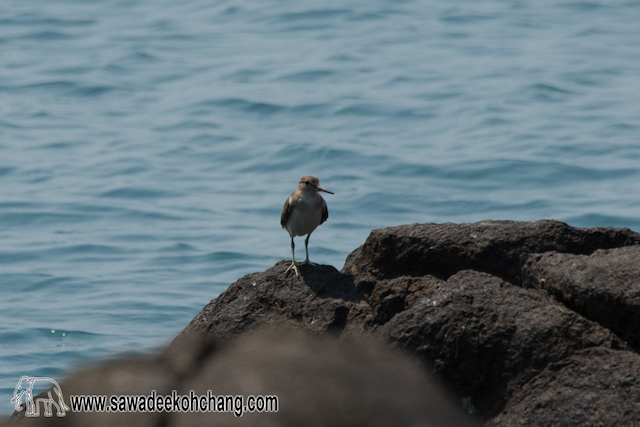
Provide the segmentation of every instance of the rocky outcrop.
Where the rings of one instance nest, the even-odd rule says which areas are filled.
[[[548,418],[524,414],[515,402],[530,402],[535,397],[553,400],[556,385],[569,395],[570,383],[560,376],[557,383],[550,379],[551,373],[566,372],[567,378],[605,385],[610,378],[612,386],[618,383],[607,369],[589,370],[597,358],[627,358],[629,366],[640,359],[630,348],[635,346],[633,316],[640,312],[633,308],[633,288],[640,285],[631,272],[639,265],[632,258],[602,259],[602,254],[640,253],[640,234],[627,229],[603,228],[580,229],[558,221],[544,220],[531,222],[485,221],[473,224],[418,224],[374,230],[364,244],[349,256],[341,273],[325,266],[301,268],[302,277],[285,276],[286,263],[282,262],[263,273],[246,276],[206,307],[173,343],[179,343],[182,336],[197,332],[214,339],[231,331],[238,333],[264,323],[280,322],[320,334],[330,331],[349,338],[367,332],[382,337],[395,346],[411,352],[422,360],[425,366],[463,401],[467,409],[493,425],[548,425],[551,418],[566,420],[566,425],[584,425],[585,415],[593,425],[608,420],[601,412],[586,408],[594,402],[578,399],[578,388],[565,413],[557,402],[557,412],[550,411]],[[640,422],[640,385],[633,383],[625,392],[637,399],[617,399],[615,392],[609,396],[615,407],[606,410],[620,414],[619,422]],[[550,270],[552,263],[574,280],[594,288],[590,302],[595,308],[587,310],[579,295],[555,291],[550,287],[559,282]],[[618,271],[593,286],[593,271],[603,271]],[[588,264],[594,259],[592,272],[583,265],[574,266],[577,258]],[[581,277],[566,269],[571,265],[586,273]],[[569,368],[583,371],[582,377],[571,374]],[[222,326],[232,319],[232,330]],[[542,383],[547,387],[544,393],[539,392]],[[225,311],[236,313],[231,319]]]
[[[465,270],[450,277],[444,284],[408,309],[400,313],[379,329],[381,335],[405,349],[412,351],[433,368],[461,397],[465,397],[482,416],[497,414],[512,394],[518,390],[550,364],[558,362],[578,351],[598,347],[609,349],[618,349],[625,346],[614,334],[602,327],[551,301],[542,294],[517,287],[491,275]]]
[[[602,228],[583,229],[571,227],[559,221],[542,220],[530,222],[498,221],[486,221],[470,224],[416,224],[373,230],[364,245],[349,255],[343,271],[359,276],[371,275],[377,279],[395,277],[403,275],[420,276],[428,274],[445,279],[459,271],[469,269],[490,273],[515,284],[520,283],[521,269],[530,254],[552,251],[575,254],[589,254],[597,250],[640,244],[640,236],[628,229]]]
[[[300,276],[285,272],[289,264],[283,260],[264,272],[244,276],[204,308],[159,357],[150,361],[146,369],[162,366],[170,383],[157,386],[183,391],[212,389],[224,383],[231,394],[279,393],[281,405],[279,413],[226,418],[222,423],[261,422],[274,425],[446,425],[447,418],[459,426],[470,422],[455,409],[468,411],[488,426],[607,425],[640,425],[640,389],[636,298],[639,274],[640,234],[624,229],[604,228],[578,229],[557,221],[485,221],[473,224],[416,224],[373,231],[364,244],[349,256],[341,273],[329,266],[301,265]],[[169,414],[143,425],[203,425],[204,415]],[[131,369],[129,379],[140,386],[143,369]],[[434,389],[430,377],[435,377],[448,391]],[[420,367],[401,354],[405,352],[420,361]],[[286,332],[284,336],[264,331],[264,327]],[[73,377],[61,387],[75,389]],[[363,337],[375,337],[374,341],[362,342]],[[379,343],[391,344],[392,351]],[[450,391],[456,398],[447,400]]]
[[[615,351],[599,347],[578,352],[560,361],[549,365],[511,397],[502,413],[487,423],[485,427],[510,426],[553,426],[557,425],[578,426],[634,426],[639,425],[640,388],[637,375],[640,370],[640,359],[637,354],[629,351]]]
[[[195,334],[203,335],[208,340],[224,340],[260,326],[289,324],[302,327],[315,334],[326,332],[342,332],[346,326],[357,328],[358,332],[363,331],[364,318],[371,315],[365,296],[353,286],[353,277],[339,272],[334,267],[304,265],[300,265],[301,278],[293,274],[284,274],[291,262],[281,261],[272,268],[260,273],[250,274],[238,280],[217,298],[210,302],[177,337],[173,345],[178,344],[184,336]],[[354,317],[363,318],[363,321],[354,321]]]
[[[589,255],[579,255],[550,252],[530,257],[523,271],[523,281],[525,286],[544,290],[568,307],[585,317],[594,321],[610,329],[630,344],[637,352],[640,348],[640,245],[606,250],[598,250]]]

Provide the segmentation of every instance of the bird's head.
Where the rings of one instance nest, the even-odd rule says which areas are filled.
[[[303,176],[300,180],[298,184],[298,188],[302,191],[307,192],[314,192],[320,191],[325,192],[330,194],[334,194],[334,193],[324,188],[319,185],[319,179],[314,176]]]

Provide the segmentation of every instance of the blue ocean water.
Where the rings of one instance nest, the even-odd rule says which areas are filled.
[[[21,375],[49,376],[61,381],[75,367],[127,352],[150,352],[165,345],[211,299],[244,274],[263,270],[290,256],[289,236],[278,225],[282,205],[302,175],[313,174],[336,195],[326,195],[331,218],[310,237],[311,260],[341,268],[348,253],[364,242],[371,229],[414,222],[472,222],[484,219],[559,219],[576,226],[617,226],[640,230],[640,5],[637,1],[403,0],[334,1],[162,0],[32,0],[4,0],[0,6],[0,416],[10,415],[12,391]],[[301,239],[298,258],[305,256]]]

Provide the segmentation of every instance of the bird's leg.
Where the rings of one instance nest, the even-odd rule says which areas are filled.
[[[309,261],[308,247],[308,243],[311,233],[309,233],[306,238],[305,241],[305,245],[306,259],[304,263],[305,264],[309,264],[314,266],[317,265]]]
[[[288,269],[285,272],[285,274],[289,272],[288,271],[293,269],[295,272],[297,277],[299,275],[298,270],[295,263],[295,248],[294,239],[295,238],[291,237],[292,261],[292,262]]]

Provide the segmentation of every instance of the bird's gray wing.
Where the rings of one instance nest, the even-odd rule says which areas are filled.
[[[292,208],[292,204],[290,203],[291,199],[289,196],[285,202],[281,215],[281,221],[280,221],[282,228],[285,228],[291,213]]]
[[[329,216],[327,205],[323,198],[322,215],[320,224],[324,223],[327,220]]]

